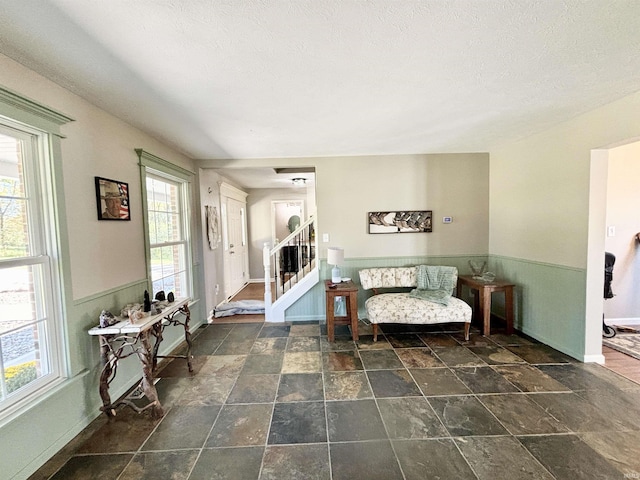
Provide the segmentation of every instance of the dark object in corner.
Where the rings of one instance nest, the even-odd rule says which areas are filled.
[[[165,298],[165,293],[162,289],[161,291],[157,292],[155,296],[155,300],[162,301],[163,301],[167,298]]]
[[[167,300],[169,303],[173,303],[175,299],[174,294],[173,292],[169,292],[169,294],[167,296]]]
[[[151,304],[149,294],[147,290],[145,290],[144,295],[144,312],[150,312],[151,310]]]
[[[611,283],[613,279],[613,270],[616,259],[615,255],[609,252],[605,252],[605,259],[604,292],[604,300],[609,299],[615,296],[613,292],[611,287]],[[603,337],[608,338],[613,338],[616,334],[616,329],[612,327],[605,324],[604,313],[603,314]]]

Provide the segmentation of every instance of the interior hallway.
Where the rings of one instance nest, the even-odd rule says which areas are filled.
[[[470,341],[465,343],[460,332],[425,326],[385,326],[382,338],[375,344],[365,324],[359,343],[352,342],[347,327],[339,327],[336,343],[328,343],[324,326],[315,322],[304,324],[213,324],[200,328],[194,340],[194,374],[189,374],[183,359],[172,360],[159,373],[158,391],[167,413],[160,421],[122,407],[112,421],[103,415],[30,479],[252,479],[387,479],[453,478],[457,479],[532,478],[540,479],[621,478],[640,474],[640,385],[599,365],[579,363],[556,351],[521,336],[496,333],[487,338],[474,331]]]

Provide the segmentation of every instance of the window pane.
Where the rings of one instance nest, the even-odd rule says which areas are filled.
[[[46,368],[47,362],[41,360],[41,353],[38,346],[46,344],[44,336],[44,329],[40,324],[36,324],[4,334],[0,338],[0,346],[2,353],[2,362],[4,373],[4,380],[7,394],[10,394],[27,385],[40,377],[49,373]]]
[[[4,179],[10,179],[13,183],[11,192],[11,196],[24,197],[25,193],[23,173],[22,152],[23,149],[21,140],[0,133],[0,177]]]
[[[3,269],[0,278],[0,334],[24,324],[43,318],[45,314],[41,311],[43,303],[36,293],[40,291],[39,279],[41,278],[42,265],[33,265]]]
[[[0,361],[4,382],[4,394],[11,394],[35,380],[50,373],[48,357],[48,340],[46,335],[47,321],[44,298],[41,297],[43,291],[42,278],[44,269],[43,265],[34,265],[3,269],[0,278]]]
[[[172,242],[182,240],[181,236],[180,219],[178,214],[167,214],[166,219],[167,217],[167,231],[168,241]]]
[[[153,210],[148,212],[149,235],[149,240],[151,245],[158,243],[157,236],[157,227],[156,229],[157,219],[156,214]]]
[[[172,291],[176,297],[187,296],[188,294],[185,263],[185,245],[176,245],[154,248],[151,249],[152,276],[153,290],[154,297],[158,291],[163,290],[167,293]]]
[[[169,234],[168,215],[165,213],[157,212],[155,213],[156,235],[156,243],[164,243],[169,241]]]
[[[24,167],[22,159],[22,141],[15,138],[0,134],[0,258],[14,258],[27,256],[29,252],[29,243],[27,207],[25,196],[24,175]]]
[[[29,255],[29,241],[27,217],[26,201],[22,199],[8,198],[4,195],[6,184],[6,179],[0,179],[0,258],[15,258],[24,257]]]

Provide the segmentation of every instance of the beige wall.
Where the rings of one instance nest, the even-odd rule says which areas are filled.
[[[224,288],[223,265],[222,225],[221,220],[220,190],[219,183],[226,180],[216,172],[210,169],[200,169],[199,173],[200,189],[200,202],[201,206],[199,219],[203,227],[202,234],[203,254],[202,252],[203,265],[205,311],[209,314],[217,304],[224,300],[225,296]],[[206,231],[205,206],[215,207],[219,221],[218,225],[219,239],[217,246],[213,249],[210,248]]]
[[[174,164],[193,170],[193,164],[189,159],[48,80],[38,75],[5,56],[0,55],[0,84],[5,87],[72,117],[75,121],[63,126],[62,154],[64,169],[64,186],[67,211],[73,298],[78,299],[146,278],[140,175],[135,148],[141,148]],[[131,222],[114,222],[98,221],[94,185],[94,175],[118,180],[129,183]]]
[[[64,276],[63,316],[58,334],[67,348],[60,354],[69,359],[59,384],[45,395],[35,398],[24,412],[4,418],[0,424],[0,450],[12,455],[0,455],[1,478],[26,478],[75,436],[100,413],[101,400],[98,391],[98,379],[101,366],[98,339],[88,335],[87,330],[97,324],[100,311],[106,309],[116,312],[126,303],[142,300],[147,276],[145,260],[140,171],[135,148],[140,148],[178,166],[194,171],[193,162],[176,151],[8,58],[0,54],[0,86],[71,117],[75,121],[60,127],[65,138],[61,140],[62,183],[65,207],[61,212],[62,269]],[[129,183],[131,222],[98,222],[94,184],[94,175]],[[119,363],[118,375],[111,384],[111,398],[118,398],[139,381],[141,373],[139,360],[133,355]],[[159,354],[166,355],[184,340],[184,333],[176,329],[166,329]],[[200,255],[198,240],[194,252],[195,299],[199,299]],[[194,329],[202,322],[201,303],[197,302],[191,310],[191,324]],[[194,230],[200,231],[199,221]]]
[[[606,149],[640,137],[640,93],[636,93],[527,138],[491,149],[490,212],[490,255],[507,261],[511,265],[507,274],[519,284],[521,298],[518,306],[521,326],[526,332],[556,348],[588,361],[601,359],[602,286],[606,190]],[[528,268],[526,264],[537,267],[537,278],[519,274]],[[567,274],[572,280],[572,285],[562,283],[564,272],[577,272],[578,276]]]
[[[308,210],[310,201],[306,192],[299,189],[249,189],[247,200],[249,247],[249,262],[250,276],[251,280],[264,279],[264,273],[262,257],[263,245],[268,242],[271,246],[272,224],[272,201],[290,201],[295,200],[304,202],[304,217],[301,221],[305,221],[309,214]],[[284,239],[288,233],[286,235],[279,237],[280,241]]]
[[[288,159],[268,159],[201,161],[199,166],[209,168],[271,166],[276,167],[299,166],[314,166],[316,170],[316,193],[318,226],[319,258],[325,258],[328,245],[345,247],[345,258],[417,256],[486,255],[488,251],[489,173],[489,158],[487,154],[474,154],[439,154]],[[374,235],[367,233],[367,213],[371,211],[392,210],[423,210],[433,210],[434,220],[433,233]],[[453,216],[453,224],[442,225],[442,216]],[[330,242],[322,243],[323,233],[329,234]]]
[[[604,302],[604,312],[607,320],[617,324],[640,323],[640,259],[639,244],[635,237],[640,230],[640,141],[609,150],[607,189],[606,226],[615,228],[615,236],[610,236],[608,232],[605,241],[605,249],[616,256],[614,272],[613,290],[615,297]]]
[[[522,140],[491,149],[491,172],[490,253],[495,254],[580,268],[587,267],[587,234],[589,215],[591,149],[603,148],[638,137],[640,133],[640,94],[635,94]]]
[[[326,258],[326,246],[340,246],[344,248],[346,258],[424,255],[435,256],[486,254],[488,250],[488,198],[489,158],[487,154],[427,154],[421,155],[408,155],[330,158],[319,160],[317,170],[317,198],[320,242],[324,233],[330,234],[330,243],[320,243],[320,258]],[[433,233],[368,234],[367,213],[373,211],[392,211],[397,210],[433,210]],[[442,224],[442,216],[453,216],[453,224]]]

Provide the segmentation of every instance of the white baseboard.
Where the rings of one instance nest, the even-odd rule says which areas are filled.
[[[600,354],[601,355],[587,355],[583,356],[583,362],[586,363],[597,363],[602,365],[605,364],[605,359],[604,355]]]
[[[640,325],[640,318],[638,317],[620,318],[606,318],[605,316],[605,321],[604,319],[606,325]]]

